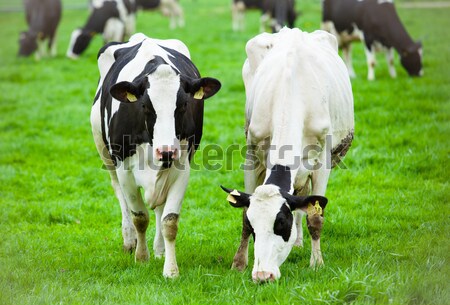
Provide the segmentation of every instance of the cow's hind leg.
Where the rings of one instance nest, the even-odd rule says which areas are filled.
[[[311,253],[310,266],[315,267],[320,266],[324,264],[320,246],[320,239],[323,223],[323,210],[321,213],[307,214],[307,224],[311,237],[311,243],[312,249]],[[325,196],[325,193],[331,169],[327,167],[326,163],[322,162],[321,168],[317,170],[312,173],[312,195],[318,195]]]

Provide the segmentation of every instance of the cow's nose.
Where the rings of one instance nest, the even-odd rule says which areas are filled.
[[[262,271],[258,271],[258,272],[252,274],[253,280],[254,282],[261,283],[271,282],[275,281],[275,277],[274,273],[270,272]]]
[[[178,158],[178,151],[176,148],[172,148],[165,147],[161,148],[157,148],[156,151],[156,156],[157,160],[165,162],[169,162],[174,160]]]

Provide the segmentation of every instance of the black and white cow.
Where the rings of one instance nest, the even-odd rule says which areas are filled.
[[[185,23],[184,18],[184,13],[182,8],[178,0],[137,0],[138,9],[147,10],[152,10],[159,9],[163,15],[170,18],[170,23],[169,25],[172,30],[178,27],[184,27]]]
[[[273,32],[278,32],[283,26],[287,26],[293,29],[297,15],[295,11],[295,0],[233,0],[232,7],[232,26],[234,31],[243,30],[245,26],[245,19],[244,12],[248,9],[259,9],[262,14],[260,20],[260,33],[269,30]]]
[[[248,265],[248,246],[250,234],[254,236],[254,264],[251,277],[257,282],[271,281],[280,278],[280,266],[288,256],[294,244],[298,246],[304,245],[301,220],[302,213],[306,211],[308,228],[312,238],[311,266],[323,265],[323,260],[320,245],[320,238],[323,221],[323,213],[327,200],[325,193],[331,169],[346,153],[352,141],[354,125],[353,98],[350,80],[346,67],[339,55],[335,37],[324,31],[308,33],[295,29],[284,28],[278,33],[273,34],[263,33],[248,41],[246,48],[247,57],[242,70],[246,93],[246,111],[247,151],[245,167],[245,193],[234,189],[222,188],[229,194],[227,199],[233,207],[244,207],[242,240],[233,261],[233,267],[241,271]]]
[[[56,56],[57,49],[56,42],[56,31],[61,18],[62,5],[60,0],[24,0],[26,20],[29,27],[28,31],[20,34],[18,56],[28,56],[37,50],[35,54],[36,59],[40,59],[46,53],[45,46],[46,43],[51,56]]]
[[[103,38],[105,43],[113,41],[122,41],[133,34],[135,31],[136,5],[135,0],[93,0],[91,3],[91,12],[85,25],[81,28],[77,29],[72,32],[68,49],[66,55],[72,59],[77,59],[87,48],[93,37],[97,34],[103,34]]]
[[[135,261],[145,261],[149,259],[149,252],[146,239],[146,230],[149,223],[149,215],[146,204],[156,212],[156,232],[153,246],[155,257],[162,257],[165,253],[165,260],[163,273],[164,277],[176,277],[179,273],[175,253],[175,242],[181,205],[188,182],[190,169],[190,161],[201,140],[202,134],[204,100],[214,95],[221,87],[220,82],[214,78],[200,77],[199,71],[191,61],[187,47],[180,40],[155,40],[140,33],[133,35],[127,43],[110,43],[100,50],[98,60],[100,79],[91,113],[92,132],[98,152],[110,174],[113,188],[120,203],[122,214],[122,232],[125,250],[131,250],[136,246]],[[143,190],[143,199],[139,189]]]
[[[422,65],[422,46],[420,42],[414,42],[409,35],[400,20],[392,0],[342,0],[338,1],[330,0],[324,0],[323,5],[322,28],[323,29],[335,35],[338,39],[339,45],[343,52],[343,56],[351,77],[355,77],[351,56],[351,42],[360,40],[364,41],[368,70],[368,80],[375,80],[375,75],[374,68],[376,63],[375,58],[375,52],[381,50],[386,51],[386,57],[391,77],[396,78],[396,71],[394,65],[394,49],[398,52],[402,66],[404,67],[410,76],[420,76],[423,74]]]

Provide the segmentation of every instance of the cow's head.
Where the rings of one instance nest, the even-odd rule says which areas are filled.
[[[37,48],[38,47],[37,42],[37,35],[29,32],[23,32],[20,34],[19,41],[19,50],[18,55],[21,56],[28,56],[32,54]]]
[[[410,76],[423,76],[422,63],[422,44],[419,42],[417,42],[412,45],[406,49],[401,52],[401,64],[406,70]]]
[[[194,128],[193,116],[198,114],[193,114],[189,104],[204,100],[212,96],[219,91],[221,84],[217,79],[207,77],[194,79],[181,75],[168,64],[160,64],[149,73],[136,79],[132,82],[126,81],[119,82],[113,85],[110,89],[110,93],[114,98],[123,103],[137,103],[139,111],[145,118],[145,127],[149,134],[153,148],[153,161],[157,164],[167,165],[180,157],[180,141],[183,137],[183,133],[190,134],[191,129],[186,133],[187,128]],[[189,111],[189,115],[184,115]]]
[[[81,53],[85,51],[89,44],[95,34],[95,32],[83,30],[84,29],[77,29],[72,32],[70,41],[66,56],[72,59],[77,59]]]
[[[279,278],[281,275],[279,268],[289,254],[297,237],[296,223],[293,219],[292,211],[299,209],[306,212],[309,209],[320,209],[321,214],[327,203],[327,198],[322,196],[293,196],[272,184],[267,184],[257,187],[252,195],[223,187],[221,188],[229,194],[227,199],[233,207],[243,207],[247,209],[246,212],[245,220],[253,230],[254,238],[254,265],[252,271],[252,279],[256,282],[262,282],[273,281]]]

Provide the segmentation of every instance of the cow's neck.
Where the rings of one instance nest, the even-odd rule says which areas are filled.
[[[272,184],[278,186],[282,190],[291,193],[293,192],[293,183],[295,179],[295,175],[294,171],[290,169],[290,167],[284,165],[276,164],[271,168],[266,170],[266,176],[264,184]]]

